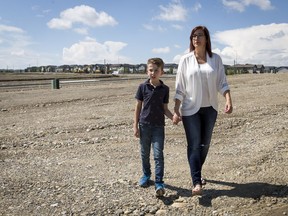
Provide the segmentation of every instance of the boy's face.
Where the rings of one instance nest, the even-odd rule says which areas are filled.
[[[163,70],[155,64],[148,64],[147,67],[147,73],[150,79],[153,80],[158,80],[163,73]]]

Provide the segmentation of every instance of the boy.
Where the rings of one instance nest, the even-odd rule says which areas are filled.
[[[164,129],[165,121],[165,114],[169,119],[173,120],[173,115],[168,108],[169,96],[169,87],[164,84],[160,79],[161,75],[163,75],[164,61],[160,58],[150,58],[147,63],[147,70],[148,80],[139,85],[135,98],[137,99],[135,110],[133,127],[135,137],[140,138],[142,167],[143,175],[138,182],[141,187],[148,187],[151,175],[150,154],[151,144],[153,149],[155,165],[155,192],[157,197],[163,196],[165,192],[163,179],[164,171],[164,153],[163,155],[165,133]]]

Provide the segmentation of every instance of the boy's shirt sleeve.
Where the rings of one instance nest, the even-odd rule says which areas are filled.
[[[164,97],[163,102],[164,104],[168,104],[169,102],[169,88],[170,87],[166,86],[166,93]]]
[[[139,85],[138,89],[136,93],[135,98],[138,100],[143,101],[143,94],[142,89],[142,85]]]

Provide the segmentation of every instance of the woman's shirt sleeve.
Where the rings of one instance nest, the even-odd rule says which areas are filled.
[[[185,75],[184,73],[186,66],[184,64],[183,58],[181,58],[179,64],[178,63],[178,68],[176,76],[175,88],[176,94],[175,92],[174,100],[178,99],[179,100],[182,102],[185,95],[185,91],[186,87],[184,76]]]
[[[217,60],[218,66],[217,64],[218,69],[217,84],[217,89],[220,94],[223,95],[225,91],[229,90],[230,89],[226,78],[225,69],[223,64],[222,61],[221,57],[217,55]]]

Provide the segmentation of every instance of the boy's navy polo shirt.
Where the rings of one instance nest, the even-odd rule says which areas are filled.
[[[150,78],[143,83],[139,85],[135,98],[141,101],[142,101],[142,109],[140,115],[139,123],[152,124],[150,125],[160,126],[164,126],[165,124],[165,119],[164,108],[163,104],[168,104],[169,102],[169,87],[164,84],[160,79],[161,84],[155,88],[155,87],[150,84]]]

